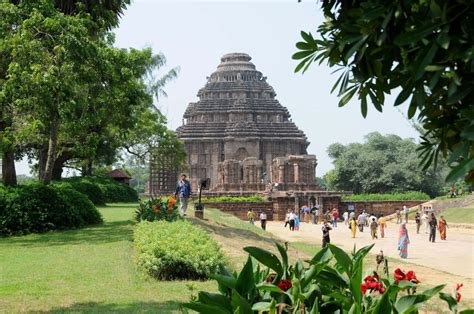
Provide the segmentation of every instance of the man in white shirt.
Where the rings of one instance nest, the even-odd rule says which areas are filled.
[[[260,218],[261,228],[264,230],[266,230],[266,227],[267,215],[263,210],[260,214]]]

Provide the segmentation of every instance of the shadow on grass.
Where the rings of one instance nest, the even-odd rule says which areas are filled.
[[[0,245],[5,245],[34,247],[64,245],[85,244],[83,243],[93,244],[108,243],[122,241],[131,241],[133,233],[132,227],[134,222],[131,220],[124,221],[108,222],[102,225],[75,230],[59,231],[43,234],[36,234],[24,236],[6,238],[0,239]]]
[[[40,312],[38,313],[72,313],[70,312],[79,313],[175,313],[179,311],[180,303],[175,301],[167,301],[163,302],[141,302],[122,304],[89,302],[85,303],[77,303],[68,307],[54,308],[48,311]]]

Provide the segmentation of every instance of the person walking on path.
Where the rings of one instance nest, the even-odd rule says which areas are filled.
[[[186,175],[182,174],[180,179],[177,184],[175,193],[175,197],[179,197],[180,205],[180,210],[183,217],[185,217],[187,209],[188,203],[189,198],[191,194],[191,186],[190,182],[186,179]]]
[[[426,235],[429,231],[429,220],[428,213],[425,211],[421,217],[421,220],[425,228],[425,233]]]
[[[326,247],[327,244],[330,243],[330,236],[329,231],[333,229],[327,224],[329,223],[325,222],[322,227],[322,231],[323,235],[322,240],[322,246],[323,248]]]
[[[431,216],[429,222],[430,229],[429,240],[431,242],[435,242],[436,233],[437,225],[437,220],[434,214],[435,213],[431,213]]]
[[[416,230],[417,234],[419,234],[421,223],[421,219],[420,214],[418,211],[415,216]]]
[[[337,221],[339,217],[339,211],[335,208],[334,207],[331,214],[332,218],[332,223],[333,227],[336,227],[337,229]]]
[[[361,232],[363,232],[364,226],[366,222],[366,218],[365,213],[361,213],[358,217],[357,221],[360,233]]]
[[[343,217],[345,226],[347,226],[349,222],[349,214],[347,210],[343,213]]]
[[[372,218],[370,224],[371,235],[373,240],[376,239],[378,239],[377,232],[377,230],[378,226],[377,221],[375,217],[370,217]]]
[[[260,218],[261,228],[264,230],[266,230],[267,215],[263,210],[260,214]]]
[[[407,206],[403,206],[403,212],[405,216],[405,223],[408,223],[409,209]]]
[[[290,231],[294,231],[295,227],[295,218],[296,216],[294,212],[292,211],[290,211],[289,215],[289,219]]]
[[[444,216],[440,216],[440,219],[438,223],[438,230],[439,228],[440,236],[441,240],[446,240],[446,229],[448,226],[448,225],[445,219],[444,220]]]
[[[294,230],[299,231],[300,224],[300,220],[299,216],[295,214],[294,225]]]
[[[406,224],[402,222],[399,233],[398,246],[399,254],[401,258],[407,258],[408,250],[408,244],[410,243],[407,229],[406,228]]]
[[[288,224],[289,226],[290,222],[290,212],[287,212],[285,216],[285,221],[284,228],[286,228]]]
[[[251,209],[249,209],[248,213],[247,211],[247,216],[250,224],[254,225],[255,217],[255,212]]]
[[[381,238],[384,238],[385,234],[384,231],[386,226],[386,222],[385,218],[381,215],[378,220],[378,224],[380,229],[380,234]]]
[[[401,214],[399,209],[397,209],[396,212],[397,222],[395,223],[400,224],[402,220],[401,218]]]
[[[319,208],[316,208],[314,212],[315,222],[317,225],[319,222],[320,216],[320,212]]]
[[[352,238],[355,238],[357,227],[357,223],[355,217],[353,217],[351,221],[350,219],[349,225],[351,230],[352,236]]]

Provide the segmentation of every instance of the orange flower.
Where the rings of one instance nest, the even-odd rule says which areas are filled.
[[[169,197],[168,204],[167,203],[168,208],[169,208],[173,207],[176,203],[176,199],[172,197]]]

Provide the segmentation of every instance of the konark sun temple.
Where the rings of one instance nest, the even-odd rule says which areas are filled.
[[[205,86],[198,91],[199,101],[189,104],[183,116],[183,124],[177,130],[178,137],[184,142],[187,155],[186,171],[195,191],[201,179],[210,178],[210,186],[206,193],[213,195],[249,195],[261,193],[274,198],[280,198],[280,208],[273,208],[282,215],[290,208],[297,208],[304,204],[328,207],[337,205],[340,195],[323,191],[316,183],[316,155],[307,155],[308,140],[304,132],[295,125],[287,108],[280,104],[273,89],[261,72],[257,70],[249,55],[244,53],[231,53],[223,56],[217,70],[208,77]],[[149,188],[150,194],[156,194],[173,191],[177,180],[178,171],[169,171],[166,167],[166,161],[156,157],[151,161],[151,172]]]

